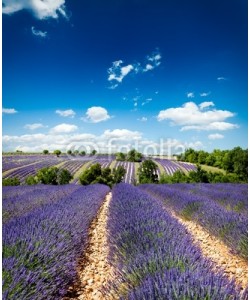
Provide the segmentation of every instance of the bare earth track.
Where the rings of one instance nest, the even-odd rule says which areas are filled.
[[[231,279],[234,278],[237,284],[245,288],[247,287],[248,283],[248,265],[246,261],[239,257],[231,253],[229,248],[225,244],[215,237],[211,235],[207,232],[199,225],[192,221],[187,221],[182,219],[172,212],[171,212],[174,217],[185,227],[192,236],[194,243],[198,245],[205,256],[213,261],[215,265],[215,272],[217,268],[223,268],[225,275]]]
[[[106,197],[102,206],[99,211],[97,216],[91,224],[89,231],[89,243],[88,247],[85,251],[84,255],[79,264],[78,271],[79,281],[73,286],[69,288],[68,295],[63,299],[66,300],[70,299],[89,300],[108,299],[107,296],[104,297],[101,290],[107,283],[112,277],[112,267],[108,263],[107,258],[108,254],[107,237],[107,223],[109,202],[110,202],[112,196],[110,192]],[[110,300],[116,298],[112,297]]]
[[[89,231],[89,243],[79,263],[78,270],[78,281],[74,285],[69,288],[67,296],[62,299],[65,300],[70,300],[74,299],[83,300],[101,300],[103,299],[112,300],[119,299],[110,290],[110,296],[104,295],[101,292],[104,287],[107,287],[107,283],[114,278],[114,271],[108,262],[107,226],[108,212],[109,204],[112,196],[111,191],[106,197],[102,206],[93,222],[91,224]],[[219,240],[208,233],[199,225],[192,221],[183,220],[171,211],[170,213],[183,225],[192,236],[194,242],[201,250],[203,254],[214,262],[214,269],[223,269],[226,276],[231,279],[234,278],[237,284],[246,289],[248,282],[248,263],[241,258],[232,254],[227,246]]]

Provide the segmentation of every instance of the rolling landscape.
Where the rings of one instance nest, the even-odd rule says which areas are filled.
[[[247,59],[247,1],[199,0],[184,1],[138,0],[105,1],[35,0],[3,0],[2,9],[2,75],[2,277],[2,299],[7,300],[203,300],[248,300],[248,170]]]

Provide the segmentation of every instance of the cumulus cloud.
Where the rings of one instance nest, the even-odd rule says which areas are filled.
[[[72,117],[72,118],[74,117],[76,113],[71,109],[67,109],[69,110],[56,110],[55,113],[58,114],[63,117]]]
[[[193,92],[188,92],[187,94],[187,98],[194,98],[195,97]]]
[[[16,112],[18,111],[13,108],[2,108],[2,113],[5,114],[13,114],[18,113]]]
[[[93,123],[97,123],[100,122],[105,121],[111,118],[108,113],[108,112],[105,108],[101,107],[92,107],[87,109],[86,116],[87,117],[83,118],[84,121],[88,121]]]
[[[212,102],[203,102],[199,104],[200,109],[203,110],[205,108],[212,106],[214,106],[214,103]]]
[[[66,11],[65,2],[65,0],[10,0],[3,0],[3,4],[2,11],[5,15],[6,14],[10,15],[14,13],[25,9],[26,10],[30,11],[36,18],[41,20],[44,19],[53,18],[55,19],[59,17],[59,15],[64,16],[62,17],[68,18]]]
[[[203,102],[199,106],[192,102],[187,102],[180,107],[174,108],[169,108],[165,110],[160,111],[157,117],[158,121],[169,120],[173,126],[174,125],[183,126],[180,131],[193,130],[227,130],[229,129],[238,128],[238,125],[230,123],[224,122],[224,120],[235,115],[235,114],[229,111],[225,110],[218,110],[216,109],[203,111],[205,104],[205,107],[211,106],[211,103],[207,103]]]
[[[87,133],[53,133],[49,132],[48,134],[29,134],[17,136],[5,135],[2,137],[4,151],[13,151],[20,150],[30,152],[40,152],[44,149],[51,151],[58,149],[62,151],[66,151],[69,149],[80,150],[84,150],[90,153],[94,148],[100,153],[114,153],[124,151],[128,151],[133,148],[145,154],[154,154],[171,155],[174,153],[178,154],[183,152],[187,148],[191,147],[196,149],[204,147],[200,141],[189,142],[181,141],[174,139],[166,139],[157,141],[153,141],[143,137],[141,132],[124,129],[117,129],[109,130],[111,129],[105,131],[100,135],[95,135]]]
[[[141,133],[137,131],[132,131],[125,129],[117,129],[113,130],[105,130],[102,136],[103,137],[106,139],[114,139],[127,141],[126,140],[130,141],[133,140],[138,140],[142,138],[142,133]]]
[[[31,28],[31,30],[33,35],[38,36],[42,38],[46,38],[47,36],[47,32],[44,32],[40,30],[36,30],[33,25]]]
[[[217,133],[213,134],[208,135],[208,138],[211,140],[219,139],[223,139],[224,137],[224,135]]]
[[[26,124],[24,127],[25,129],[34,130],[41,128],[47,127],[40,123],[34,123],[32,124]]]
[[[79,128],[76,125],[63,123],[61,124],[60,124],[52,128],[50,131],[51,134],[66,133],[70,133],[75,131]]]

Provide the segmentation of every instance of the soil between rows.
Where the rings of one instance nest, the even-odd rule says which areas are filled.
[[[115,272],[108,262],[107,224],[109,205],[113,194],[109,192],[106,197],[103,204],[98,213],[97,216],[91,224],[89,231],[89,244],[80,261],[78,268],[78,280],[74,285],[69,288],[67,296],[62,299],[65,300],[70,300],[74,299],[83,300],[100,300],[104,299],[109,300],[119,299],[110,292],[110,296],[103,295],[102,291],[114,276]],[[241,258],[230,253],[230,249],[222,242],[208,233],[199,225],[194,222],[183,220],[171,211],[172,216],[178,220],[187,230],[191,235],[195,244],[201,249],[202,253],[214,263],[214,271],[222,269],[225,275],[230,279],[235,279],[236,283],[243,288],[246,288],[248,284],[248,263]]]

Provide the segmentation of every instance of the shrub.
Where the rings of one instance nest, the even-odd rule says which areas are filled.
[[[20,180],[16,177],[12,177],[14,178],[6,178],[2,180],[2,185],[5,186],[16,186],[20,185]]]

